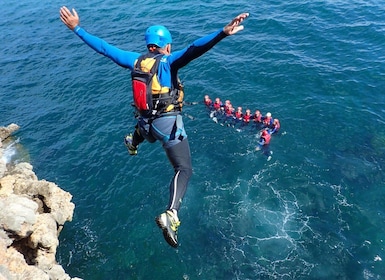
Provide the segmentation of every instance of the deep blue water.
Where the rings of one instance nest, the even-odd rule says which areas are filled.
[[[20,138],[18,155],[30,160],[39,178],[53,181],[72,194],[76,206],[73,221],[65,224],[56,258],[70,275],[88,279],[385,279],[385,175],[385,86],[385,5],[380,1],[216,1],[100,1],[94,0],[61,2],[56,0],[47,2],[5,0],[0,19],[1,60],[0,69],[0,126],[15,122],[21,126],[14,138]],[[153,219],[167,206],[169,181],[173,173],[159,143],[141,145],[138,157],[129,157],[121,139],[135,124],[131,104],[129,73],[87,47],[59,21],[60,5],[77,8],[84,28],[123,49],[144,52],[143,33],[150,24],[165,24],[173,35],[173,49],[180,49],[190,42],[223,26],[234,16],[244,11],[251,12],[243,31],[222,41],[212,50],[180,71],[186,90],[186,102],[200,102],[204,94],[231,100],[234,105],[270,113],[281,121],[281,132],[271,140],[272,159],[268,162],[264,155],[254,150],[256,143],[255,131],[248,129],[240,131],[213,123],[202,104],[184,106],[185,122],[192,152],[194,172],[180,212],[182,224],[179,230],[180,247],[176,250],[167,245]]]

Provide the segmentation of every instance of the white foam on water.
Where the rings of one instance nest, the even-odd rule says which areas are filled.
[[[215,195],[205,198],[210,200],[209,209],[211,219],[215,220],[223,248],[221,252],[226,263],[233,264],[233,272],[239,280],[254,274],[259,277],[271,277],[279,279],[289,278],[294,279],[298,276],[309,275],[315,265],[305,259],[306,253],[302,238],[304,234],[319,238],[309,225],[310,218],[302,213],[295,194],[288,189],[281,190],[276,187],[277,182],[273,181],[265,185],[260,184],[270,177],[271,167],[259,171],[249,182],[239,179],[236,184],[217,186],[214,191]]]
[[[75,239],[70,242],[66,239],[61,246],[63,247],[67,246],[69,253],[66,260],[59,258],[59,262],[63,263],[68,267],[79,261],[78,257],[82,257],[82,261],[89,259],[97,259],[101,263],[106,263],[108,259],[104,255],[100,250],[99,245],[98,245],[101,241],[98,233],[93,230],[94,226],[92,220],[87,219],[82,221],[73,237]],[[81,252],[81,254],[78,253]]]
[[[19,143],[20,139],[19,138],[5,146],[4,151],[3,149],[3,154],[2,158],[6,164],[9,164],[17,153],[16,144]]]

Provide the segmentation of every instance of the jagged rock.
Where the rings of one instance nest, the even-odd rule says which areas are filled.
[[[44,279],[49,280],[49,276],[45,272],[38,268],[34,266],[28,265],[25,261],[23,254],[22,254],[13,247],[9,247],[5,252],[1,252],[0,257],[0,266],[6,267],[8,272],[11,276],[10,280],[11,279],[19,280],[26,279],[35,279],[42,280]]]
[[[67,275],[62,267],[63,266],[58,265],[54,265],[48,272],[50,279],[65,280],[70,280],[71,278]]]
[[[52,253],[56,253],[56,248],[59,243],[57,239],[57,226],[56,222],[50,214],[42,214],[38,215],[38,219],[34,226],[33,232],[29,238],[29,246],[32,248],[37,248],[41,247]]]
[[[72,217],[75,205],[71,202],[72,196],[71,194],[61,189],[54,183],[43,180],[38,180],[29,163],[19,163],[8,173],[13,176],[4,180],[5,182],[0,181],[0,185],[4,185],[9,190],[12,188],[8,184],[13,183],[13,193],[27,195],[32,199],[36,201],[39,199],[40,208],[39,213],[51,213],[59,225],[63,225],[67,221],[72,221]],[[14,177],[14,182],[11,182]],[[2,191],[0,188],[0,195]]]
[[[14,279],[11,275],[7,267],[3,265],[0,265],[0,280],[10,280]]]
[[[13,193],[14,184],[15,182],[15,178],[12,176],[6,176],[0,179],[0,197],[3,196],[8,196]]]
[[[45,213],[51,213],[55,220],[57,221],[58,225],[63,225],[67,221],[72,221],[72,217],[75,205],[71,202],[72,196],[71,194],[59,188],[56,184],[43,180],[38,181],[32,178],[21,179],[19,175],[14,184],[13,192],[16,194],[27,194],[30,198],[35,199],[40,199],[42,204],[42,211]]]
[[[9,247],[13,242],[13,241],[4,230],[5,229],[0,229],[0,250],[1,252],[1,247],[3,246],[5,251],[5,248]]]
[[[36,250],[36,254],[34,262],[37,266],[45,271],[51,270],[54,264],[56,264],[55,258],[57,246],[59,245],[57,229],[57,225],[56,222],[50,214],[42,214],[38,216],[38,220],[34,226],[34,231],[28,239],[28,245],[31,249]]]
[[[38,179],[36,175],[33,171],[33,166],[30,164],[25,162],[21,162],[12,167],[9,171],[9,174],[13,175],[18,178],[20,179],[27,180],[37,181]]]
[[[0,209],[6,209],[6,211],[0,211],[0,226],[9,234],[7,235],[12,235],[16,239],[21,239],[26,237],[30,235],[33,231],[33,225],[35,224],[37,217],[37,209],[38,205],[36,203],[25,197],[18,196],[14,195],[9,196],[0,198]]]
[[[22,280],[26,279],[47,280],[70,280],[71,278],[57,262],[55,256],[59,244],[58,235],[65,222],[72,220],[74,205],[71,201],[73,195],[61,189],[54,183],[43,180],[39,180],[33,170],[32,165],[24,162],[14,165],[5,163],[3,156],[2,140],[8,137],[20,127],[13,124],[5,128],[0,126],[0,280]],[[79,278],[72,278],[74,280],[82,280]]]
[[[0,141],[2,141],[10,136],[13,132],[17,131],[20,127],[16,124],[11,124],[6,127],[0,127]]]

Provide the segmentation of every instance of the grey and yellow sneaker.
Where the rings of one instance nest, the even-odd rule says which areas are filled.
[[[177,229],[180,225],[180,222],[176,214],[171,210],[167,210],[167,211],[158,216],[155,221],[156,221],[157,225],[162,229],[163,233],[165,239],[169,245],[175,248],[178,247],[177,233]]]
[[[126,135],[124,139],[125,146],[126,146],[130,155],[137,155],[137,146],[136,148],[133,144],[132,146],[132,141],[133,137],[132,134],[128,134],[130,135]]]

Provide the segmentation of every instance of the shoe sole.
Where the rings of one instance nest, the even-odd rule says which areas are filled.
[[[161,230],[162,228],[163,235],[168,244],[173,247],[176,248],[178,247],[178,243],[175,243],[174,239],[172,238],[168,232],[167,227],[162,221],[160,216],[155,219],[156,223]]]

